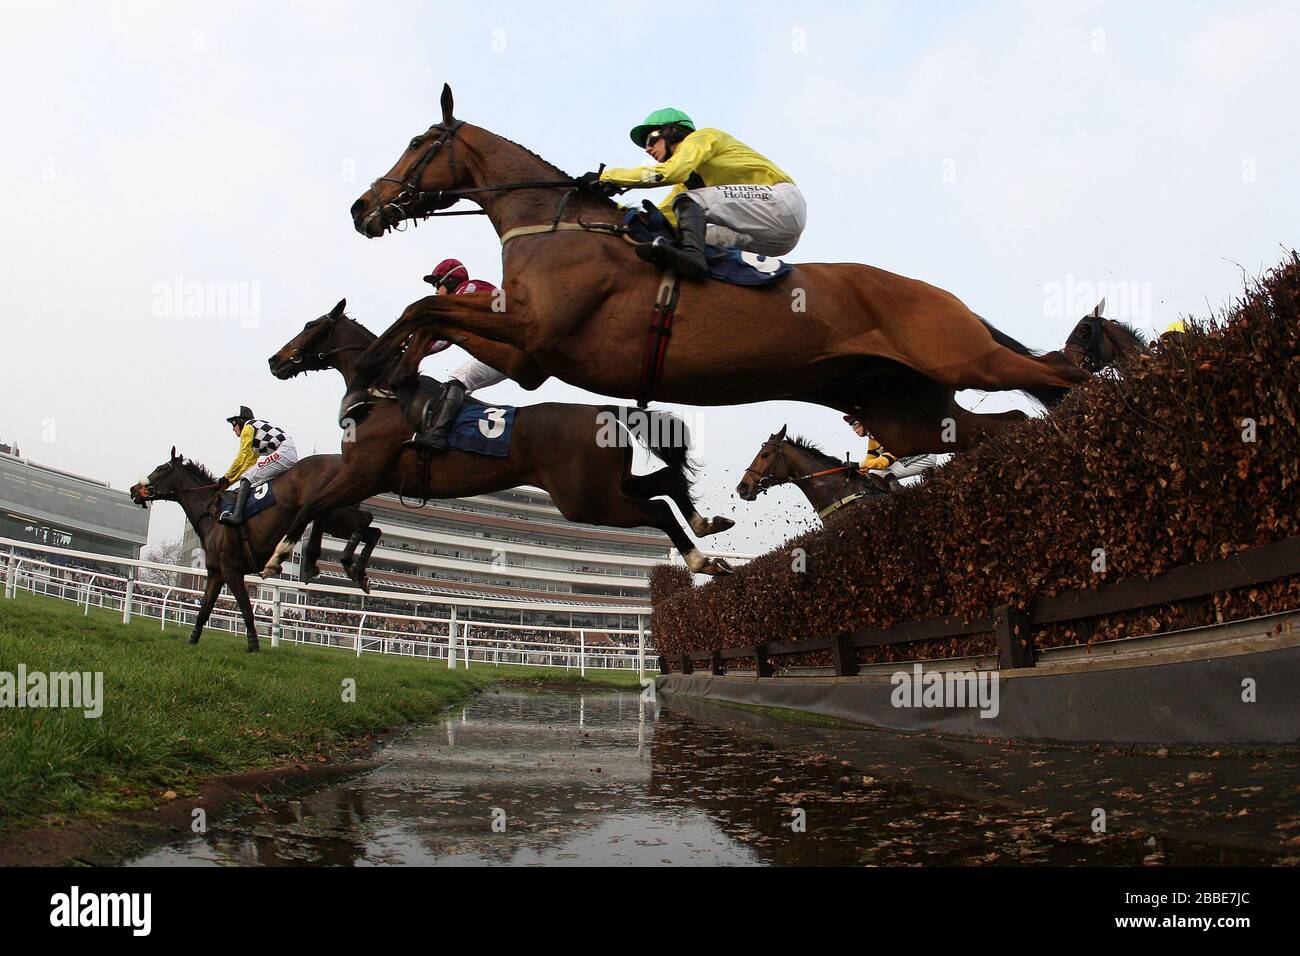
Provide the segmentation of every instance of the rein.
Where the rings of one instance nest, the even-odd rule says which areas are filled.
[[[580,188],[573,179],[538,180],[441,190],[422,190],[418,183],[424,170],[445,144],[453,183],[457,174],[453,138],[465,121],[457,120],[441,128],[441,133],[416,162],[401,181],[388,176],[375,179],[375,183],[385,182],[399,186],[401,190],[396,198],[379,208],[395,207],[401,216],[390,228],[401,232],[399,225],[408,218],[413,222],[437,216],[487,215],[486,210],[432,210],[416,215],[414,205],[431,199],[435,204],[449,198],[453,203],[464,197],[486,193],[531,189],[558,188],[568,190],[549,225],[526,226],[508,230],[501,238],[502,244],[519,236],[568,230],[581,230],[618,236],[626,234],[626,227],[619,223],[560,222],[568,202]]]
[[[758,478],[757,484],[759,493],[763,493],[779,484],[771,474],[778,461],[786,461],[785,448],[786,439],[782,439],[779,443],[767,441],[761,446],[760,451],[771,445],[776,445],[778,454],[763,472],[759,473],[755,468],[745,468],[744,475],[756,474]],[[834,474],[856,470],[858,466],[850,464],[835,467],[801,475],[788,475],[783,481],[797,484],[803,481]]]

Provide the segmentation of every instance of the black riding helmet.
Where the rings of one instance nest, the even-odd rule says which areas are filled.
[[[241,405],[239,411],[236,415],[228,417],[226,421],[232,424],[244,424],[254,419],[256,417],[249,407]]]

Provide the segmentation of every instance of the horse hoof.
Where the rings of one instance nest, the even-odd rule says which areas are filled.
[[[265,579],[265,578],[275,576],[279,574],[281,570],[280,566],[269,564],[260,571],[260,576]]]
[[[247,653],[256,653],[260,651],[260,648],[258,644],[250,644],[247,648]]]
[[[199,642],[199,636],[192,636],[188,639],[187,644],[192,645],[197,645]]]
[[[367,576],[362,575],[357,582],[362,591],[368,595],[370,592],[370,584]]]
[[[710,521],[708,534],[715,534],[727,531],[735,525],[735,521],[729,518],[722,516],[714,516]]]
[[[729,575],[734,573],[734,568],[724,558],[712,558],[700,569],[700,573],[702,573],[714,576]]]

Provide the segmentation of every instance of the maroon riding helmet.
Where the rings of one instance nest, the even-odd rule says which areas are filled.
[[[460,260],[453,258],[448,258],[437,264],[428,276],[422,277],[424,281],[434,286],[435,290],[440,290],[448,294],[454,293],[457,288],[470,279],[468,270]]]

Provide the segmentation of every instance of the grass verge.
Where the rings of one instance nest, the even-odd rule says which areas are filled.
[[[0,707],[0,835],[31,824],[150,807],[170,792],[177,797],[195,793],[203,781],[223,775],[296,764],[314,766],[347,757],[376,734],[430,719],[490,684],[581,689],[637,686],[636,673],[601,673],[588,679],[560,669],[482,665],[452,670],[437,662],[379,655],[354,656],[341,650],[284,645],[273,651],[264,639],[262,654],[247,655],[243,636],[208,630],[197,647],[186,644],[187,631],[140,619],[124,626],[117,614],[93,610],[88,617],[74,603],[20,593],[16,599],[0,601],[0,672],[102,672],[103,715],[88,719],[80,709]]]

